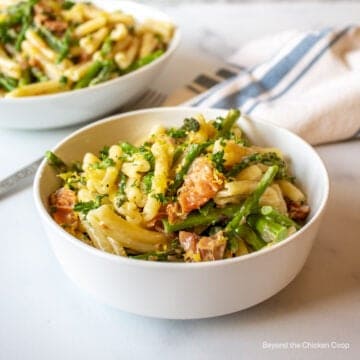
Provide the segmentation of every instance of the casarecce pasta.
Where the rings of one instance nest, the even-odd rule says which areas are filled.
[[[251,145],[237,122],[241,112],[237,110],[230,110],[226,116],[207,121],[200,113],[186,119],[180,128],[166,128],[159,126],[138,146],[123,141],[103,148],[98,155],[88,152],[77,166],[67,167],[54,153],[48,152],[49,163],[59,169],[63,185],[50,198],[50,208],[55,221],[76,237],[106,252],[140,259],[193,262],[223,259],[246,254],[276,244],[301,228],[310,210],[304,194],[290,175],[285,156],[280,149]]]
[[[148,64],[162,55],[166,50],[172,38],[174,30],[173,24],[167,22],[149,19],[139,23],[134,16],[120,11],[108,12],[88,2],[75,2],[64,0],[24,0],[26,1],[9,2],[0,8],[0,97],[25,97],[67,91],[92,86],[128,73]]]

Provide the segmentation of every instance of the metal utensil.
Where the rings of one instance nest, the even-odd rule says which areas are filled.
[[[36,160],[7,177],[0,181],[0,198],[7,194],[13,189],[14,189],[19,185],[25,181],[27,179],[33,176],[35,173],[42,160],[42,158]]]

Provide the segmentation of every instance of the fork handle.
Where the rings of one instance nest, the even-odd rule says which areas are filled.
[[[4,196],[6,194],[12,189],[14,188],[21,182],[25,179],[30,177],[35,174],[36,171],[43,159],[44,158],[40,158],[17,171],[16,172],[0,181],[0,197]]]

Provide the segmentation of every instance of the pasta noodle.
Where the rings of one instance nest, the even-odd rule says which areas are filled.
[[[150,19],[140,22],[135,19],[134,15],[118,11],[108,12],[88,2],[75,3],[63,0],[56,1],[46,0],[23,0],[0,7],[0,97],[6,96],[10,97],[33,96],[90,87],[126,74],[150,63],[164,54],[170,44],[174,31],[174,25],[166,22]],[[22,91],[22,87],[50,81],[49,80],[59,81],[62,85],[56,86],[47,84],[28,87]]]
[[[165,128],[159,125],[144,139],[135,145],[125,142],[120,142],[100,150],[98,155],[86,153],[79,168],[70,167],[59,175],[64,185],[50,197],[50,207],[54,209],[53,216],[58,223],[80,239],[104,251],[118,255],[150,260],[183,261],[207,261],[241,256],[277,243],[298,230],[304,222],[310,210],[304,194],[298,187],[289,173],[284,154],[276,148],[251,145],[236,121],[240,114],[238,110],[230,110],[226,117],[208,121],[201,115],[185,118],[182,126],[177,128]],[[49,159],[55,164],[64,164],[52,153]],[[68,223],[63,223],[62,211],[68,211]],[[64,210],[62,204],[68,204],[73,198],[73,206]]]

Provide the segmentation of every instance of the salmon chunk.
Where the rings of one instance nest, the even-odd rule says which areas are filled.
[[[222,231],[219,232],[211,236],[205,236],[201,237],[195,233],[184,231],[179,231],[179,241],[181,245],[185,252],[185,259],[190,262],[197,261],[212,261],[216,260],[223,259],[225,251],[226,245],[226,239]]]
[[[223,259],[226,246],[226,239],[224,236],[222,231],[221,231],[209,237],[201,237],[197,245],[198,252],[200,253],[201,259],[203,261],[210,261]]]
[[[204,204],[215,196],[217,192],[223,188],[224,184],[224,176],[217,171],[211,161],[206,156],[195,159],[190,168],[187,175],[185,177],[184,182],[179,191],[179,197],[178,197],[182,212],[187,213],[193,210],[198,209]]]
[[[78,217],[73,210],[73,208],[77,200],[75,192],[69,189],[63,187],[57,190],[57,191],[50,195],[50,205],[52,208],[52,216],[57,223],[62,226],[66,226],[74,228],[78,225]]]
[[[197,234],[190,232],[184,231],[180,231],[179,234],[179,241],[181,245],[185,252],[191,251],[194,253],[197,251],[196,246],[199,239],[199,237]]]
[[[299,222],[305,221],[310,212],[310,207],[306,204],[300,203],[302,202],[297,202],[286,199],[289,216],[292,219],[296,221],[301,221]]]

